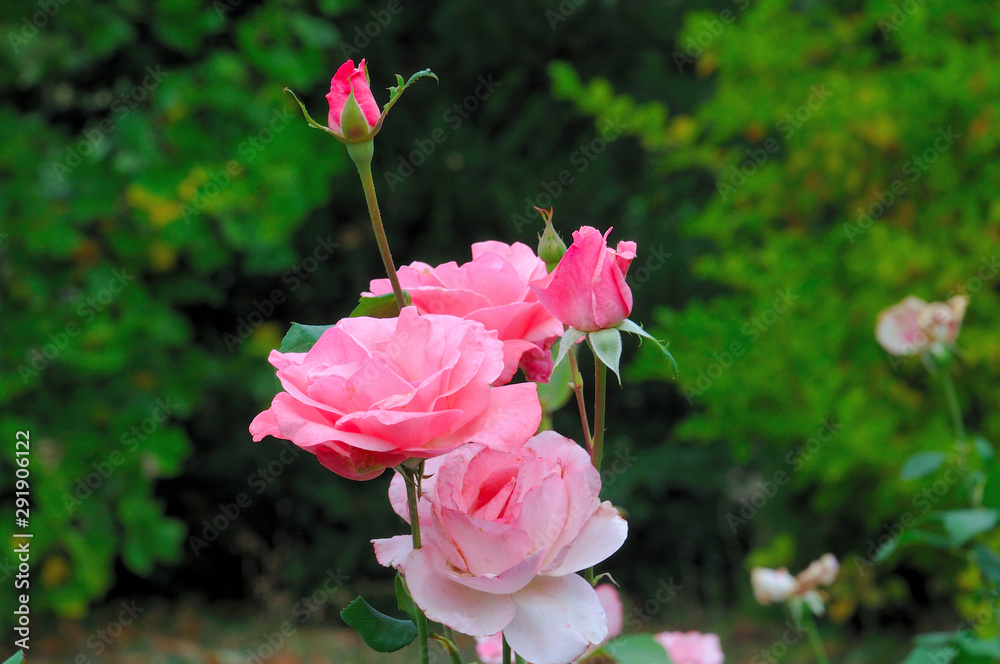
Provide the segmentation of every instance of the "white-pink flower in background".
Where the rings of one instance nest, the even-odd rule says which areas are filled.
[[[916,296],[909,296],[901,302],[880,312],[876,325],[876,338],[886,351],[893,355],[902,356],[909,356],[930,351],[939,354],[947,347],[954,344],[961,327],[968,301],[966,296],[956,296],[943,303],[939,302],[928,303]]]
[[[762,605],[792,601],[807,604],[816,615],[824,613],[824,595],[818,588],[833,584],[839,572],[839,563],[833,554],[827,553],[811,563],[807,568],[795,576],[791,575],[786,568],[772,569],[758,567],[751,570],[751,582],[755,598]]]
[[[604,642],[610,626],[596,590],[576,572],[600,563],[620,548],[627,536],[627,524],[610,503],[600,501],[601,478],[583,447],[549,430],[538,434],[515,452],[498,452],[474,444],[427,462],[419,512],[423,547],[413,550],[409,535],[373,541],[378,562],[398,569],[405,577],[411,596],[427,617],[468,635],[483,637],[502,631],[513,650],[534,664],[566,664],[581,656],[590,646]],[[408,519],[403,481],[396,477],[390,487],[390,501],[401,518]]]
[[[551,346],[563,333],[563,325],[540,303],[528,283],[547,275],[545,264],[530,247],[522,243],[506,244],[495,240],[472,244],[472,261],[459,265],[452,261],[434,267],[417,261],[398,269],[400,285],[409,295],[413,304],[420,313],[446,314],[480,322],[489,330],[496,330],[504,352],[504,370],[493,384],[502,385],[510,381],[520,366],[529,380],[547,382],[552,371]],[[388,279],[371,280],[369,295],[380,295],[392,292]]]
[[[534,383],[490,387],[503,370],[503,349],[494,332],[488,332],[480,323],[449,316],[419,315],[414,307],[405,307],[397,318],[382,319],[363,317],[343,319],[326,331],[306,354],[272,351],[269,358],[284,389],[275,396],[270,407],[255,418],[249,427],[255,442],[268,435],[289,440],[314,455],[329,470],[349,479],[368,480],[408,459],[437,457],[472,440],[497,449],[517,449],[536,431],[542,414]]]
[[[724,656],[719,637],[715,634],[705,634],[692,631],[690,632],[664,632],[654,635],[654,639],[664,647],[674,664],[723,664]]]

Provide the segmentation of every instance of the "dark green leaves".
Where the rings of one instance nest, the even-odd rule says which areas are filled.
[[[24,660],[24,656],[23,651],[18,650],[18,652],[6,660],[3,664],[21,664]]]
[[[345,623],[357,630],[367,645],[377,652],[393,652],[406,646],[417,637],[417,628],[410,619],[402,620],[390,617],[377,611],[368,604],[360,595],[340,613]]]

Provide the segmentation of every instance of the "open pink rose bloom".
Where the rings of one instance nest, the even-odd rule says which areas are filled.
[[[965,296],[954,296],[944,303],[939,302],[929,303],[915,296],[909,296],[901,302],[881,312],[878,317],[876,327],[876,338],[886,351],[896,356],[908,356],[929,351],[940,352],[948,345],[954,344],[963,320],[968,301]]]
[[[568,326],[584,332],[593,331],[614,327],[626,319],[632,311],[633,301],[631,290],[625,281],[625,275],[636,254],[636,243],[631,241],[619,242],[616,251],[605,244],[611,228],[602,236],[596,228],[584,226],[573,233],[573,241],[553,272],[532,283],[531,287],[540,301],[555,317]]]
[[[600,477],[582,446],[553,432],[543,432],[531,438],[519,451],[499,452],[475,444],[427,462],[419,513],[423,537],[421,549],[413,550],[409,535],[373,541],[378,562],[402,571],[413,599],[430,620],[440,622],[466,634],[483,637],[502,631],[513,650],[534,664],[566,664],[607,638],[609,624],[596,591],[577,572],[603,561],[621,547],[627,535],[627,524],[610,502],[599,502]],[[397,514],[408,520],[403,480],[396,476],[390,487],[390,500]]]
[[[528,285],[530,281],[546,276],[546,266],[531,248],[521,243],[507,244],[495,241],[472,244],[472,261],[459,265],[452,261],[435,267],[418,262],[399,268],[398,273],[401,286],[410,296],[413,304],[420,313],[447,314],[481,322],[488,330],[495,330],[503,343],[504,369],[494,385],[503,385],[510,381],[520,365],[529,380],[547,382],[552,370],[552,361],[549,351],[551,345],[563,332],[563,326],[539,301]],[[388,279],[376,279],[371,281],[369,294],[379,295],[392,292]]]
[[[515,449],[536,430],[542,415],[534,383],[490,387],[504,369],[503,344],[478,322],[440,315],[419,315],[413,307],[405,307],[398,318],[380,319],[363,317],[343,319],[327,331],[306,354],[272,351],[269,358],[285,391],[276,395],[270,408],[259,414],[249,426],[255,442],[268,435],[289,440],[315,455],[324,466],[345,478],[369,480],[407,459],[436,457],[471,441],[496,450]]]

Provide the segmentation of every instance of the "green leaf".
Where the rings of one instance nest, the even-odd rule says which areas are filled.
[[[6,660],[3,664],[21,664],[24,660],[24,655],[22,650],[19,650],[18,652]]]
[[[657,339],[646,331],[640,326],[629,319],[626,319],[616,327],[619,330],[652,340],[657,347],[663,354],[671,364],[673,378],[679,377],[679,369],[676,360],[669,351],[666,344]]]
[[[282,340],[279,351],[283,353],[303,353],[308,352],[324,332],[334,325],[304,325],[297,323],[292,323],[291,327]]]
[[[973,554],[974,558],[984,578],[993,586],[1000,586],[1000,556],[985,544],[978,544],[974,547]]]
[[[911,651],[907,657],[901,664],[927,664],[932,662],[935,664],[950,664],[958,654],[958,649],[952,646],[932,646],[926,647],[918,645]]]
[[[1000,638],[995,637],[987,639],[979,638],[968,632],[962,632],[956,635],[956,641],[965,653],[975,657],[988,657],[992,661],[1000,660]]]
[[[573,397],[572,374],[569,363],[562,363],[554,366],[548,383],[537,383],[538,395],[544,412],[551,413],[557,411]]]
[[[950,538],[952,546],[960,546],[979,534],[994,527],[1000,517],[1000,511],[989,509],[969,509],[967,510],[955,510],[942,513],[941,517],[945,530]]]
[[[911,456],[904,464],[900,473],[900,479],[905,480],[917,479],[931,474],[943,465],[948,456],[944,452],[927,451],[925,452],[919,452]]]
[[[621,379],[619,371],[619,365],[622,349],[621,332],[615,328],[611,328],[588,333],[587,338],[589,344],[595,355],[600,361],[614,372],[621,385]]]
[[[973,447],[982,460],[989,461],[993,459],[995,455],[995,452],[991,443],[981,436],[977,436],[973,441]]]
[[[376,651],[385,653],[397,651],[412,642],[417,635],[417,628],[411,620],[400,620],[381,613],[372,608],[360,595],[340,613],[345,623],[357,630],[367,645]]]
[[[359,303],[351,313],[349,317],[357,317],[364,316],[376,318],[394,318],[399,316],[400,311],[398,307],[393,293],[389,293],[377,296],[364,296],[360,298]],[[408,293],[403,292],[404,302],[408,307],[411,303],[411,299]]]
[[[334,132],[331,131],[328,127],[321,125],[312,119],[304,105],[290,88],[284,88],[284,91],[290,94],[298,104],[302,113],[310,127],[322,130],[331,135],[339,139]]]
[[[395,589],[397,600],[397,607],[408,615],[412,620],[416,621],[417,614],[417,610],[406,586],[405,581],[401,574],[396,573],[395,582]]]
[[[982,504],[987,507],[996,509],[1000,509],[1000,464],[992,463],[990,466],[983,491],[982,500]]]
[[[573,347],[579,339],[587,334],[570,326],[557,343],[557,352],[554,367],[558,367],[567,354]]]
[[[617,638],[603,646],[602,650],[618,664],[674,664],[662,645],[657,642],[651,634],[636,634]]]

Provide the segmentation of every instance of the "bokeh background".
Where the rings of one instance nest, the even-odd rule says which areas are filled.
[[[637,302],[633,318],[669,341],[682,373],[676,381],[651,348],[626,348],[625,387],[612,389],[605,495],[630,513],[631,538],[608,564],[626,595],[626,629],[695,629],[720,632],[730,662],[809,661],[804,638],[779,649],[786,617],[754,603],[747,578],[751,565],[801,567],[828,550],[844,562],[821,628],[835,662],[901,662],[915,632],[951,629],[983,605],[984,581],[964,557],[914,548],[876,565],[871,552],[931,480],[901,481],[898,469],[913,452],[954,447],[943,392],[917,361],[892,361],[872,337],[876,313],[910,293],[932,300],[964,292],[971,300],[954,373],[970,430],[990,441],[998,437],[1000,222],[1000,3],[860,0],[571,0],[536,2],[277,0],[30,0],[0,7],[0,399],[3,442],[0,523],[13,524],[13,432],[31,431],[32,661],[249,662],[406,661],[407,655],[365,655],[337,614],[356,593],[391,608],[391,574],[375,563],[368,540],[403,532],[384,499],[388,477],[359,485],[339,478],[275,440],[252,444],[246,427],[276,390],[267,357],[292,322],[329,323],[348,313],[380,266],[359,182],[342,146],[306,125],[283,87],[293,88],[317,119],[325,118],[329,79],[344,59],[365,57],[380,104],[395,76],[430,67],[441,78],[408,89],[377,138],[374,172],[397,263],[467,261],[474,240],[534,241],[541,224],[531,206],[553,207],[563,237],[585,223],[640,244],[629,278]],[[5,545],[0,623],[10,636],[13,556]],[[578,436],[580,423],[569,409],[556,415],[557,429]],[[124,605],[137,615],[119,630]],[[946,492],[933,507],[960,502]]]

